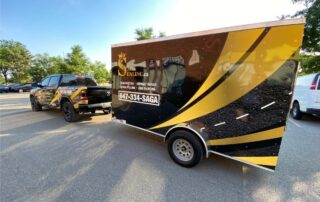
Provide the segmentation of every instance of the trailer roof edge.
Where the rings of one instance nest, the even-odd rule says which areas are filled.
[[[128,46],[133,45],[137,45],[156,42],[166,41],[183,38],[188,37],[193,37],[212,34],[222,33],[236,31],[252,29],[267,27],[281,26],[288,25],[301,24],[305,24],[306,20],[305,18],[296,18],[294,19],[289,19],[272,21],[249,24],[244,25],[227,27],[208,30],[195,32],[180,34],[164,37],[159,38],[136,41],[121,43],[111,45],[112,48],[117,47]]]

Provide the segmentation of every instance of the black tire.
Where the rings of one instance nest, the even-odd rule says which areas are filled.
[[[192,133],[187,131],[179,130],[180,131],[176,131],[172,134],[170,136],[167,142],[167,147],[170,157],[178,164],[184,167],[188,167],[188,168],[196,166],[201,160],[203,158],[204,150],[203,146],[197,137]]]
[[[96,111],[96,109],[91,109],[90,111],[93,115]]]
[[[302,118],[302,112],[300,111],[300,107],[298,102],[296,100],[293,104],[292,111],[292,115],[294,119],[299,120]]]
[[[78,120],[79,118],[79,112],[75,110],[72,104],[68,101],[64,102],[63,102],[62,106],[62,110],[64,114],[64,119],[68,122],[74,122]]]
[[[42,107],[41,104],[40,104],[36,101],[35,97],[30,97],[31,107],[32,107],[32,111],[36,111],[34,112],[38,111],[42,111]]]

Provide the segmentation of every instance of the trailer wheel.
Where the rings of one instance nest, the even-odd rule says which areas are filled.
[[[293,118],[299,120],[302,118],[302,112],[300,111],[300,107],[298,102],[296,100],[293,104],[292,113]]]
[[[64,114],[64,119],[68,122],[74,122],[78,120],[79,118],[79,112],[74,109],[73,104],[68,101],[64,101],[62,105],[62,109]]]
[[[184,167],[193,167],[197,165],[201,160],[203,156],[204,150],[203,146],[195,135],[190,132],[181,130],[177,131],[176,131],[169,137],[167,147],[168,145],[168,151],[171,158],[178,164]]]

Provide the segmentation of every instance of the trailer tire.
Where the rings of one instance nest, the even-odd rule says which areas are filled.
[[[294,119],[299,120],[302,118],[302,112],[300,110],[300,106],[298,102],[296,100],[293,104],[292,111],[292,115]]]
[[[79,112],[75,110],[71,102],[67,101],[66,101],[62,103],[62,110],[64,114],[64,119],[68,122],[74,122],[78,120],[79,118]]]
[[[192,133],[187,131],[182,130],[178,130],[171,134],[167,142],[167,146],[170,157],[178,164],[184,167],[188,167],[188,168],[196,166],[201,160],[203,158],[204,150],[204,149],[201,143],[197,137]]]

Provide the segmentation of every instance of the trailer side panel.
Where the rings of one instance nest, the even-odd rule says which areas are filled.
[[[296,57],[301,45],[304,26],[303,23],[284,24],[225,32],[204,34],[197,36],[193,35],[175,39],[157,41],[150,43],[134,44],[112,47],[113,93],[113,108],[115,119],[126,120],[126,123],[158,133],[165,134],[173,127],[181,125],[189,127],[199,132],[206,142],[208,149],[241,161],[271,169],[275,168],[289,110],[298,64]]]

